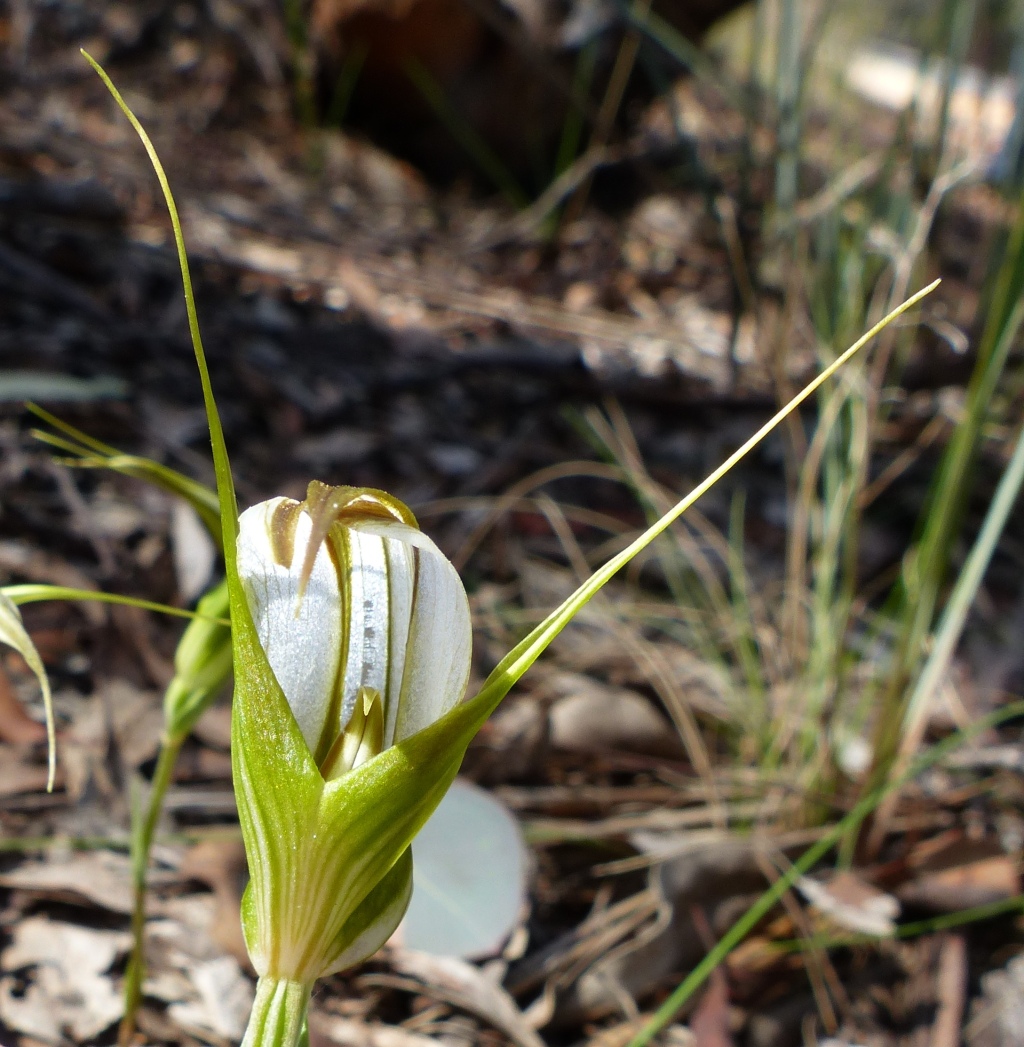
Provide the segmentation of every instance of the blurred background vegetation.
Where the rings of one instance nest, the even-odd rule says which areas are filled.
[[[125,457],[113,445],[209,484],[211,478],[166,219],[144,160],[76,50],[85,45],[106,67],[157,141],[181,204],[201,313],[243,502],[325,481],[389,488],[437,535],[471,587],[478,633],[478,676],[595,565],[625,545],[909,293],[941,277],[928,300],[885,332],[601,597],[513,698],[467,761],[468,775],[496,790],[525,825],[536,875],[520,910],[521,954],[507,953],[504,986],[549,1042],[639,1043],[676,1018],[734,934],[752,934],[726,967],[731,1003],[704,998],[723,1040],[703,1039],[692,1011],[672,1027],[704,1043],[1016,1043],[977,1031],[998,1027],[1002,998],[982,980],[1020,952],[1024,521],[1024,7],[1008,0],[50,0],[1,8],[3,101],[0,101],[0,566],[16,582],[58,578],[189,606],[218,580],[216,550],[174,498],[189,486]],[[186,850],[232,834],[223,732],[160,725],[159,693],[182,685],[171,663],[180,628],[73,609],[25,608],[57,685],[65,759],[57,802],[46,806],[39,789],[38,725],[17,704],[0,718],[9,781],[0,810],[13,876],[52,835],[121,853],[133,818],[136,899],[120,917],[142,935],[146,856],[155,840],[160,905],[187,882]],[[387,963],[333,983],[321,999],[322,1013],[450,1033],[451,1012],[420,1021]],[[813,891],[851,880],[896,905],[897,915],[868,923]],[[126,979],[141,1028],[162,1043],[188,1036],[151,992]],[[802,848],[823,839],[839,844],[778,907]],[[33,906],[65,904],[7,897],[4,931],[14,941]],[[27,1032],[18,1008],[0,1003],[10,1036]],[[126,687],[135,713],[119,720],[109,696]],[[234,905],[238,882],[220,873],[211,890]],[[496,1035],[478,1013],[460,1043]],[[21,401],[35,399],[53,412],[29,418]],[[17,664],[6,666],[20,692],[32,688]],[[764,905],[746,924],[734,922],[748,902]],[[31,437],[41,417],[50,449]]]

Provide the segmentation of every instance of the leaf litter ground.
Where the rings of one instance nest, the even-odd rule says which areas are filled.
[[[573,588],[572,544],[586,553],[643,522],[639,504],[594,463],[576,422],[589,405],[615,396],[658,480],[677,491],[708,471],[770,412],[771,384],[753,349],[757,327],[736,321],[729,245],[700,188],[669,192],[656,169],[636,160],[641,189],[615,214],[591,208],[556,240],[538,239],[539,223],[458,187],[441,192],[375,146],[334,133],[309,138],[294,128],[287,88],[253,69],[254,37],[198,10],[194,22],[135,5],[57,5],[3,24],[22,41],[4,51],[0,138],[1,568],[10,579],[99,588],[180,603],[195,595],[216,568],[196,522],[165,496],[123,478],[67,470],[30,438],[21,400],[35,398],[95,437],[212,481],[171,241],[146,161],[76,50],[106,40],[109,68],[151,130],[184,211],[206,341],[243,501],[303,490],[309,478],[386,487],[419,509],[422,522],[465,567],[478,625],[478,673],[485,674],[514,635]],[[310,1032],[314,1043],[359,1045],[627,1043],[647,1014],[786,864],[816,839],[789,784],[736,763],[723,740],[729,716],[708,687],[686,689],[712,755],[711,776],[697,774],[664,707],[651,657],[675,680],[693,680],[693,655],[638,626],[643,601],[663,599],[656,580],[648,590],[624,582],[569,632],[479,736],[464,773],[493,790],[517,816],[532,850],[528,905],[503,952],[482,966],[393,950],[318,989]],[[1020,984],[1017,913],[998,906],[1018,896],[1022,754],[1011,729],[927,776],[903,799],[881,859],[801,884],[721,969],[692,1008],[662,1036],[665,1043],[767,1047],[810,1041],[953,1044],[965,1022],[971,1044],[1007,1044]],[[61,758],[57,792],[46,795],[43,753],[30,673],[8,653],[0,697],[0,1018],[3,1043],[114,1043],[130,907],[127,829],[131,782],[151,772],[161,727],[159,704],[180,626],[125,609],[36,604],[25,617],[55,682]],[[155,854],[147,945],[151,965],[139,1042],[176,1044],[237,1042],[252,992],[236,914],[244,873],[230,787],[226,703],[207,714],[183,753]],[[963,254],[986,249],[992,198],[974,189],[938,235],[949,321],[969,327],[978,285]],[[748,548],[768,566],[780,558],[783,479],[770,446],[731,482],[749,492]],[[730,189],[728,162],[745,128],[718,100],[690,82],[677,88],[705,165]],[[882,570],[900,550],[928,477],[926,467],[908,472],[872,540],[866,572]],[[981,657],[960,666],[962,695],[1013,687],[1020,660],[984,643]],[[922,379],[894,423],[890,449],[907,446],[946,408]],[[856,937],[987,904],[993,919],[870,944]],[[526,476],[564,464],[549,484],[489,512]],[[818,933],[851,940],[841,949],[781,947]],[[810,370],[813,346],[794,344],[787,365],[795,379]],[[727,527],[729,490],[701,506],[709,519]],[[993,579],[991,617],[1014,586],[1013,576]],[[644,114],[644,132],[656,138],[665,117],[656,102]]]

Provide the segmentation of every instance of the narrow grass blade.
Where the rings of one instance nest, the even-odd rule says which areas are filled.
[[[101,66],[83,49],[81,53],[97,73],[137,133],[147,153],[164,197],[171,223],[181,272],[189,329],[200,377],[209,430],[220,505],[224,553],[229,576],[234,572],[235,554],[234,549],[238,515],[236,499],[223,430],[214,396],[201,335],[182,229],[175,201],[162,164],[147,133]]]
[[[644,1047],[673,1020],[680,1010],[711,974],[793,885],[799,877],[808,871],[848,833],[853,833],[890,792],[905,785],[926,770],[938,763],[965,742],[1005,721],[1024,714],[1024,702],[1017,702],[991,715],[930,749],[911,765],[904,774],[865,796],[849,813],[810,848],[772,885],[722,937],[701,962],[682,982],[629,1043],[627,1047]]]
[[[96,454],[104,456],[116,455],[120,453],[117,449],[103,443],[59,418],[37,404],[30,401],[25,403],[25,407],[28,411],[72,440]]]
[[[752,117],[752,109],[741,88],[725,75],[700,47],[689,40],[664,18],[649,10],[642,12],[631,7],[623,10],[624,18],[660,47],[683,67],[689,70],[716,90],[738,111]]]
[[[939,281],[934,281],[894,310],[835,360],[766,423],[721,465],[630,545],[603,565],[561,605],[503,658],[487,679],[474,701],[484,708],[493,708],[589,600],[620,570],[706,493],[760,442],[886,326],[915,305],[938,285]]]
[[[477,165],[480,170],[516,209],[525,207],[528,202],[527,196],[506,166],[488,144],[454,107],[446,97],[441,86],[421,63],[414,59],[409,59],[404,66],[404,72],[452,136]]]
[[[922,735],[929,705],[942,677],[948,668],[968,615],[1010,513],[1024,484],[1024,429],[1022,429],[1011,457],[990,504],[982,527],[952,591],[932,643],[931,652],[908,703],[904,723],[902,753],[904,757],[914,751]]]
[[[182,498],[191,504],[218,546],[221,542],[220,512],[217,493],[201,483],[174,469],[144,457],[124,453],[100,442],[34,404],[26,403],[26,409],[59,431],[60,435],[34,429],[31,434],[42,443],[71,456],[65,464],[80,468],[104,468],[154,484],[171,494]]]
[[[989,903],[898,926],[893,936],[898,941],[932,934],[969,924],[993,919],[997,916],[1024,913],[1024,895],[1019,894],[1012,897]],[[784,954],[798,953],[814,949],[835,949],[877,944],[879,938],[861,934],[852,934],[840,936],[815,935],[811,938],[776,942],[772,949]]]
[[[0,593],[17,606],[26,604],[53,600],[68,601],[88,601],[129,606],[186,619],[207,619],[223,625],[230,625],[229,620],[222,618],[212,618],[199,612],[120,594],[39,583],[25,583],[0,587]]]

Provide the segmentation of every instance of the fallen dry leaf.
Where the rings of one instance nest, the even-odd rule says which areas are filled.
[[[987,973],[981,977],[982,994],[973,1003],[964,1038],[968,1047],[1016,1047],[1024,1042],[1024,954],[1011,960],[1003,969]]]
[[[813,907],[841,927],[856,933],[885,937],[890,936],[895,932],[895,921],[900,912],[900,905],[896,898],[877,889],[852,872],[843,871],[830,878],[827,882],[806,876],[799,879],[796,886]]]
[[[185,501],[174,501],[171,513],[171,543],[179,597],[184,604],[190,604],[200,596],[208,586],[217,560],[217,548],[194,508]]]
[[[94,905],[115,913],[130,914],[132,907],[130,884],[130,859],[125,855],[99,850],[90,852],[75,853],[62,860],[58,855],[51,853],[46,860],[28,862],[11,871],[0,876],[0,886],[11,889],[17,889],[49,900]],[[151,880],[160,878],[158,873]]]
[[[187,852],[179,869],[179,875],[186,879],[194,879],[210,887],[214,895],[214,910],[208,930],[211,939],[247,969],[250,965],[239,916],[242,895],[248,875],[245,853],[241,840],[220,841],[208,840],[195,845]]]
[[[161,700],[155,692],[143,690],[123,679],[111,679],[102,683],[102,696],[108,710],[109,720],[117,746],[117,750],[124,767],[135,769],[156,755],[164,720]]]
[[[254,987],[233,956],[224,956],[193,964],[188,971],[188,975],[197,993],[196,999],[171,1004],[167,1014],[185,1030],[204,1038],[211,1034],[233,1041],[239,1041],[244,1034],[254,997]]]
[[[12,944],[0,955],[0,967],[7,972],[30,972],[28,986],[22,991],[17,979],[7,976],[0,979],[0,1018],[11,1028],[47,1043],[64,1044],[67,1031],[79,1042],[92,1040],[119,1019],[123,1010],[121,995],[113,980],[107,973],[118,957],[127,951],[131,941],[129,933],[90,929],[37,916],[23,920],[14,927]]]
[[[492,1026],[505,1034],[518,1047],[544,1047],[543,1041],[529,1025],[511,996],[482,970],[462,960],[451,957],[439,957],[409,950],[395,949],[391,955],[392,965],[396,971],[422,982],[425,993],[440,999],[488,1021]]]
[[[34,746],[21,746],[0,744],[0,798],[41,791],[45,789],[48,776],[46,766],[34,756]]]
[[[231,709],[229,704],[215,704],[208,708],[201,716],[193,729],[193,733],[203,744],[212,748],[226,752],[230,749],[231,727],[230,729]]]
[[[558,673],[544,681],[544,690],[560,695],[549,710],[551,745],[579,753],[619,748],[631,751],[672,757],[679,755],[680,745],[678,735],[668,719],[640,694],[627,689],[608,686],[582,674]]]
[[[695,1047],[733,1047],[733,1039],[730,1032],[729,1015],[729,994],[727,978],[721,968],[715,968],[710,977],[708,987],[701,998],[689,1023],[690,1029],[693,1034]]]
[[[0,668],[0,740],[17,744],[22,743],[33,743],[43,740],[46,735],[44,726],[30,718],[16,695],[13,687],[5,671]]]
[[[942,912],[951,912],[1008,899],[1021,893],[1020,875],[1016,863],[1003,854],[984,859],[935,871],[922,873],[899,889],[896,894],[904,904],[920,906]]]
[[[84,697],[75,694],[63,701],[64,709],[71,714],[71,722],[65,733],[64,744],[58,747],[58,755],[65,778],[65,788],[69,800],[74,803],[81,799],[91,787],[103,798],[113,797],[115,790],[107,765],[107,756],[109,745],[109,726],[103,702],[95,695]]]
[[[438,1040],[398,1027],[360,1021],[333,1015],[318,1014],[314,1012],[310,1017],[310,1037],[311,1047],[321,1047],[326,1044],[335,1044],[341,1047],[437,1047]]]
[[[144,993],[168,1004],[168,1015],[176,1024],[203,1039],[238,1041],[241,1037],[253,999],[254,985],[238,959],[225,953],[224,947],[213,936],[218,907],[216,898],[204,893],[171,897],[153,904],[155,915],[146,925],[146,950],[148,965]],[[234,920],[238,923],[237,901]]]

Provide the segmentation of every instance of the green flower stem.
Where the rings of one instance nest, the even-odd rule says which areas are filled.
[[[306,1016],[312,985],[266,976],[258,980],[256,995],[242,1047],[298,1047],[304,1034]]]
[[[198,603],[199,614],[188,626],[179,642],[175,657],[176,673],[164,696],[164,729],[155,770],[146,801],[133,795],[131,847],[133,894],[133,946],[125,980],[125,1011],[118,1042],[125,1045],[130,1041],[141,999],[145,970],[144,942],[145,904],[149,858],[156,829],[181,748],[199,717],[224,687],[231,670],[230,626],[222,616],[228,613],[227,588],[222,582],[210,590]]]
[[[132,922],[132,949],[126,972],[124,988],[125,1010],[119,1032],[119,1044],[128,1044],[135,1029],[136,1016],[142,1000],[142,986],[145,972],[144,935],[146,916],[145,907],[149,858],[156,826],[160,816],[167,791],[173,778],[174,769],[185,735],[181,735],[171,739],[165,738],[162,742],[144,813],[133,810],[133,829],[131,845],[133,901]]]

